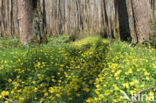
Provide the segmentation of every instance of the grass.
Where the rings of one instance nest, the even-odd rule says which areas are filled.
[[[83,103],[87,102],[92,103],[102,103],[106,102],[110,103],[123,102],[131,102],[131,100],[123,100],[124,91],[131,99],[132,95],[135,95],[139,90],[143,90],[152,87],[156,85],[156,50],[152,48],[148,47],[140,47],[130,48],[126,42],[121,42],[117,40],[113,41],[110,46],[108,41],[98,36],[92,36],[75,42],[71,42],[65,43],[69,38],[65,36],[60,36],[53,38],[49,38],[49,43],[38,46],[32,45],[25,47],[19,45],[16,39],[9,40],[7,39],[0,39],[0,84],[0,102],[5,102],[30,103],[37,103],[41,102],[50,103]],[[142,102],[145,103],[148,101],[153,100],[153,97],[156,96],[156,91],[155,89],[142,93],[148,95],[143,98],[141,98]]]

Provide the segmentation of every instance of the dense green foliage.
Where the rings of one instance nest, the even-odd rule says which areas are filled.
[[[130,48],[127,43],[118,41],[113,41],[110,45],[108,41],[96,36],[90,37],[74,42],[70,42],[66,43],[69,37],[61,36],[53,38],[49,38],[49,43],[38,46],[32,45],[24,47],[19,45],[16,40],[12,40],[2,39],[0,41],[0,98],[1,98],[0,102],[5,102],[9,101],[21,103],[36,103],[40,102],[53,103],[78,103],[89,102],[93,103],[116,102],[123,102],[123,90],[130,98],[133,92],[135,94],[140,90],[155,86],[156,82],[156,50],[152,48],[148,47],[140,47]],[[156,93],[156,90],[152,90],[144,93],[148,95],[147,99],[151,101],[151,97]],[[125,102],[129,102],[127,99]],[[147,98],[143,98],[144,100]]]

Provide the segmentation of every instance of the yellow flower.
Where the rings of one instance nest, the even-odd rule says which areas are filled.
[[[146,76],[146,80],[149,80],[149,78],[150,77]]]
[[[89,92],[91,90],[88,88],[84,88],[82,89],[86,92]]]
[[[38,90],[39,89],[35,87],[34,90],[34,92],[37,92]]]
[[[128,88],[129,88],[129,84],[128,83],[124,83],[123,86],[123,87]]]
[[[57,93],[56,95],[59,99],[61,96],[61,95]]]
[[[109,90],[106,90],[105,93],[106,97],[107,96],[110,94]]]
[[[54,79],[52,79],[52,82],[56,82],[56,80]]]
[[[48,96],[48,95],[47,91],[45,94],[44,92],[44,96]]]
[[[137,84],[140,82],[138,80],[134,80],[134,83]]]
[[[118,85],[113,85],[114,89],[114,90],[118,90],[120,89],[116,86]]]
[[[19,98],[19,103],[23,103],[24,102],[24,98],[22,97]]]
[[[8,82],[12,82],[12,78],[11,80],[9,77]]]
[[[36,97],[33,99],[37,100],[39,98]]]
[[[154,94],[155,93],[151,92],[150,91],[149,96],[154,96]]]
[[[50,78],[48,77],[45,79],[48,81],[50,81]]]
[[[128,72],[130,73],[128,74],[130,74],[134,73],[133,72],[132,68],[131,70],[130,68]]]
[[[35,63],[35,67],[40,68],[41,64],[39,61],[36,65]]]
[[[71,96],[70,98],[69,96],[68,100],[72,100]]]
[[[12,82],[12,84],[16,87],[20,86],[18,85],[20,84],[16,82]]]
[[[7,91],[2,91],[1,94],[2,97],[4,97],[9,95],[9,92]]]
[[[3,64],[0,68],[0,70],[4,69],[4,65]]]
[[[91,103],[93,99],[92,98],[88,98],[86,101],[87,103]]]
[[[78,97],[80,97],[80,94],[78,93],[75,95]]]
[[[50,93],[54,93],[55,91],[55,89],[51,87],[50,86],[49,91]]]
[[[101,93],[97,90],[95,90],[95,93],[98,95]]]
[[[146,70],[144,73],[144,75],[148,76],[146,75],[150,75],[150,72],[149,74]]]
[[[134,82],[130,82],[130,85],[133,86],[134,86],[135,83]]]

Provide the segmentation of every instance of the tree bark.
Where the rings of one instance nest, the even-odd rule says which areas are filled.
[[[127,41],[130,37],[130,29],[129,25],[128,12],[126,2],[126,0],[118,0],[116,1],[118,6],[117,10],[118,8],[119,18],[118,16],[119,22],[120,35],[120,39],[124,41]]]
[[[144,43],[142,42],[150,40],[150,35],[151,31],[150,26],[149,20],[150,22],[150,17],[149,17],[147,8],[146,1],[144,0],[132,0],[132,4],[134,19],[135,30],[137,37],[137,42],[140,43]]]
[[[30,43],[31,42],[32,30],[32,22],[31,24],[32,20],[32,7],[31,0],[18,0],[18,14],[19,26],[20,38],[20,42],[24,45],[26,45]]]

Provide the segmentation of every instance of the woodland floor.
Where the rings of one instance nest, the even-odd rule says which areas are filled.
[[[131,101],[133,96],[135,96],[138,91],[142,90],[156,86],[156,50],[150,47],[143,47],[138,46],[134,47],[129,47],[128,43],[119,41],[120,40],[114,40],[110,43],[106,40],[98,36],[93,36],[74,42],[67,42],[69,38],[65,36],[57,36],[59,37],[49,38],[48,44],[44,44],[39,46],[35,45],[32,45],[24,47],[18,44],[17,39],[9,40],[4,38],[0,40],[0,103],[6,102],[13,103],[86,103],[112,103],[121,102],[127,103]],[[152,100],[156,99],[156,89],[154,89],[144,92],[140,95],[140,99],[142,103],[152,102],[156,103]],[[128,95],[129,99],[124,99],[124,94]],[[143,93],[145,95],[142,98]]]

